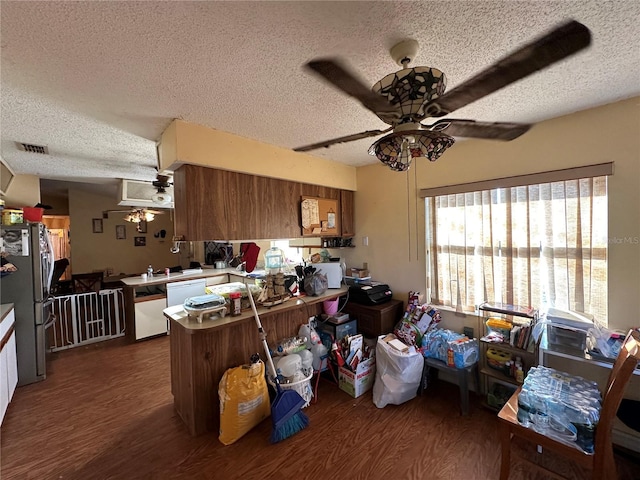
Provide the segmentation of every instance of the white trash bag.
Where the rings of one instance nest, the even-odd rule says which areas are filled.
[[[414,398],[417,394],[421,381],[424,362],[422,355],[412,347],[405,353],[399,351],[387,344],[381,337],[377,343],[376,352],[376,359],[377,367],[375,381],[373,388],[373,402],[378,408],[382,408],[389,404],[399,405]]]

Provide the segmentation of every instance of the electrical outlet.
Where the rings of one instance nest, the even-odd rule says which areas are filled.
[[[363,246],[367,246],[369,245],[369,241],[368,236],[366,236],[362,238],[362,242]]]

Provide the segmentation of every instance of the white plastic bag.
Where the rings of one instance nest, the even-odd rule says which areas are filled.
[[[399,352],[381,339],[377,342],[376,353],[376,359],[377,367],[375,381],[373,388],[373,402],[378,408],[382,408],[389,404],[399,405],[414,398],[420,385],[424,361],[422,355],[413,348],[406,353]]]

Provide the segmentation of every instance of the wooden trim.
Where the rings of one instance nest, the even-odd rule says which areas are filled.
[[[420,198],[423,198],[462,193],[489,190],[497,188],[505,188],[554,182],[609,175],[613,175],[613,162],[600,164],[538,173],[480,181],[454,185],[420,189],[419,194]]]
[[[137,297],[135,297],[134,302],[135,303],[140,303],[148,301],[161,299],[166,298],[166,294],[152,294],[154,295],[149,295]]]
[[[7,344],[10,339],[11,335],[14,333],[15,329],[15,324],[10,327],[0,342],[0,350],[2,350],[6,344]]]

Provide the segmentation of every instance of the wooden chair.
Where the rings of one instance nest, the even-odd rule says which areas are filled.
[[[510,454],[512,437],[517,436],[550,451],[572,460],[591,471],[591,478],[595,480],[608,479],[617,479],[617,475],[614,460],[611,435],[613,423],[625,389],[640,360],[640,332],[632,329],[626,338],[610,374],[603,396],[603,401],[598,424],[595,433],[594,454],[587,454],[575,447],[561,443],[532,429],[520,425],[517,419],[518,411],[518,396],[520,388],[514,393],[498,414],[502,456],[500,475],[500,480],[507,480],[510,472]],[[536,467],[557,478],[563,478],[536,463],[530,462]]]
[[[98,293],[101,289],[103,277],[103,272],[92,272],[94,273],[72,274],[73,293],[85,293],[94,292]]]

